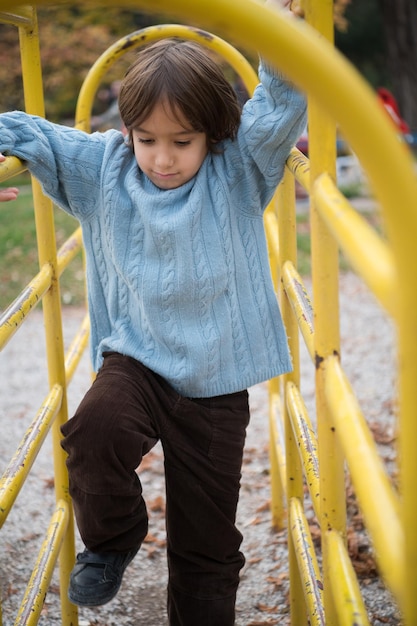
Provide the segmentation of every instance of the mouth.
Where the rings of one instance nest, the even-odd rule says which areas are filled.
[[[174,177],[178,174],[176,173],[165,173],[154,171],[153,174],[156,177],[162,179],[169,179]]]
[[[179,186],[179,180],[177,172],[173,173],[164,173],[153,171],[151,175],[151,179],[154,183],[154,184],[162,189],[171,189]]]

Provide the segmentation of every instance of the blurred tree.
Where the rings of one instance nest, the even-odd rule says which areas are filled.
[[[155,24],[178,22],[172,16],[157,14],[150,14],[108,6],[103,12],[103,7],[89,2],[87,9],[83,4],[70,3],[60,6],[38,8],[38,19],[46,113],[50,120],[70,123],[73,118],[79,90],[88,71],[99,55],[119,38],[133,31]],[[2,87],[0,94],[0,111],[4,111],[24,108],[21,74],[18,31],[15,27],[0,24],[0,83]],[[94,104],[93,115],[98,116],[111,103],[107,98],[113,82],[121,78],[135,55],[135,50],[123,56],[107,73]],[[234,73],[225,65],[225,72],[230,74],[230,79],[234,80]],[[258,60],[247,55],[256,67]]]
[[[390,79],[389,85],[397,99],[401,113],[411,128],[417,131],[417,5],[415,0],[378,0],[382,15],[383,29],[385,38],[387,71]]]
[[[357,68],[371,85],[376,86],[386,83],[387,79],[385,56],[385,47],[382,26],[381,14],[378,8],[378,0],[353,0],[346,5],[343,28],[336,28],[335,37],[335,45]]]
[[[157,16],[151,16],[138,12],[109,7],[105,11],[100,7],[88,9],[80,5],[65,5],[61,7],[38,8],[38,18],[46,112],[48,117],[53,120],[71,119],[74,115],[76,99],[83,80],[92,64],[105,49],[120,37],[130,32],[161,21]],[[15,27],[0,24],[0,82],[2,86],[0,98],[0,111],[24,108],[21,75],[18,32]],[[127,64],[127,60],[119,64],[107,74],[105,86],[122,75]],[[96,106],[100,107],[99,99]]]
[[[417,130],[417,6],[415,0],[349,0],[343,15],[344,25],[336,31],[335,38],[336,46],[348,57],[374,88],[383,86],[392,91],[398,103],[401,114],[413,130]]]
[[[345,16],[346,9],[351,0],[334,0],[334,6],[333,11],[335,28],[340,31],[345,32],[347,27],[348,23]]]

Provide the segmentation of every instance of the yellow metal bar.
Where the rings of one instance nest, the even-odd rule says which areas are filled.
[[[329,623],[325,618],[322,589],[323,585],[307,520],[305,516],[302,503],[296,498],[292,498],[289,504],[289,519],[291,535],[293,539],[298,566],[301,576],[304,600],[308,613],[308,624],[311,626],[324,626]]]
[[[316,374],[317,431],[319,444],[320,484],[320,525],[323,533],[330,528],[337,530],[344,535],[346,522],[344,484],[344,460],[335,437],[323,388],[325,361],[328,354],[340,354],[339,318],[338,247],[318,212],[313,198],[311,197],[311,253],[314,312],[314,339]],[[335,177],[336,143],[336,128],[334,122],[313,95],[309,94],[308,102],[309,106],[308,123],[310,170],[310,185],[325,170]],[[321,0],[320,4],[314,0],[305,0],[306,20],[327,40],[333,44],[333,0]],[[336,623],[335,609],[330,592],[329,569],[329,556],[326,551],[326,545],[323,545],[323,572],[325,612],[329,624]]]
[[[291,420],[291,424],[298,446],[299,453],[302,460],[308,488],[315,513],[317,518],[320,519],[320,477],[318,457],[318,447],[316,435],[312,425],[305,405],[299,390],[293,383],[289,382],[287,385],[287,404]]]
[[[374,441],[353,392],[337,358],[330,356],[327,360],[326,371],[325,392],[332,412],[335,433],[340,442],[347,460],[356,494],[375,549],[380,569],[385,579],[396,596],[401,598],[402,574],[405,554],[404,535],[399,514],[400,510],[400,501],[388,478]]]
[[[0,351],[2,350],[24,321],[39,302],[51,285],[52,273],[52,269],[49,264],[45,264],[40,271],[28,284],[21,293],[9,306],[0,317]]]
[[[9,513],[11,508],[25,481],[50,428],[59,411],[63,396],[63,392],[62,387],[55,385],[49,393],[31,425],[26,432],[16,452],[0,480],[0,527],[2,527]]]
[[[63,272],[66,268],[71,262],[82,248],[82,230],[79,226],[74,232],[64,243],[58,251],[57,254],[57,263],[58,275],[61,276]]]
[[[284,423],[283,406],[280,394],[280,381],[278,377],[270,380],[268,384],[269,390],[269,453],[271,468],[271,505],[272,525],[278,529],[285,527],[285,510],[284,503],[286,491],[286,479],[287,481]],[[264,215],[264,221],[272,279],[275,291],[279,290],[279,266],[278,253],[279,249],[278,226],[275,197],[268,207]]]
[[[280,397],[280,381],[278,377],[269,381],[269,448],[271,468],[271,505],[272,523],[277,528],[283,528],[285,524],[285,514],[284,503],[287,479],[284,423],[283,404]],[[278,224],[276,212],[276,198],[270,204],[265,212],[264,221],[267,240],[271,273],[275,291],[278,292],[279,286],[279,264],[278,253],[279,249]]]
[[[314,362],[314,332],[313,309],[310,299],[302,279],[292,263],[288,261],[283,265],[282,275],[283,285],[290,303],[292,307],[307,348],[312,359]]]
[[[63,388],[63,396],[60,410],[52,426],[52,434],[56,501],[65,500],[71,508],[68,484],[68,477],[65,461],[65,456],[60,444],[61,438],[60,426],[68,419],[62,322],[53,211],[52,201],[44,196],[39,183],[34,178],[32,182],[38,249],[39,263],[41,267],[48,262],[53,269],[52,282],[50,288],[43,298],[43,306],[49,386],[53,387],[56,383]],[[34,8],[32,25],[29,29],[19,28],[22,72],[26,111],[30,114],[44,116],[44,105],[38,27]],[[60,576],[61,618],[63,626],[75,626],[78,620],[76,607],[69,602],[66,591],[68,587],[70,573],[75,559],[74,522],[71,514],[68,529],[62,547],[59,572]]]
[[[181,37],[197,41],[198,43],[215,51],[225,58],[242,79],[249,93],[252,93],[258,81],[257,76],[247,59],[231,45],[215,35],[193,27],[174,24],[163,24],[142,29],[123,37],[105,51],[92,66],[85,79],[81,88],[77,104],[75,121],[77,127],[87,131],[90,131],[90,120],[94,97],[104,75],[115,62],[128,51],[165,37]]]
[[[397,281],[394,256],[388,245],[356,211],[338,190],[328,174],[323,174],[314,182],[313,194],[316,205],[327,226],[349,260],[355,270],[365,281],[368,286],[389,313],[394,314],[396,305],[395,288]]]
[[[31,26],[33,17],[31,7],[27,6],[27,7],[24,6],[20,7],[16,6],[12,12],[0,11],[0,21],[1,23],[13,25],[18,27],[23,26],[27,27]]]
[[[285,453],[285,440],[284,429],[282,421],[282,405],[280,396],[278,391],[271,388],[274,382],[270,381],[269,402],[269,449],[271,468],[271,509],[272,523],[275,528],[280,529],[285,527],[285,515],[284,502],[286,487],[287,475]]]
[[[27,170],[27,166],[21,161],[17,158],[11,156],[6,158],[7,159],[0,164],[0,182],[3,182],[14,176],[15,176]]]
[[[338,618],[337,622],[338,626],[370,626],[370,624],[355,573],[343,539],[336,531],[328,531],[324,536],[324,540],[328,545],[330,578],[331,589],[335,604]]]
[[[286,389],[289,382],[299,385],[300,375],[299,352],[299,332],[298,325],[282,283],[281,269],[284,262],[297,263],[297,233],[294,179],[286,167],[283,180],[279,186],[276,195],[276,207],[278,223],[278,245],[275,249],[276,260],[279,283],[279,299],[282,316],[288,337],[288,341],[293,363],[293,371],[282,376],[283,417],[285,437],[286,468],[287,480],[286,484],[287,502],[294,498],[302,500],[303,496],[303,474],[297,444],[291,424],[286,398]],[[292,622],[300,626],[307,623],[304,607],[302,583],[298,569],[293,538],[290,534],[288,541],[290,585],[290,608]]]
[[[90,328],[90,320],[88,315],[86,315],[77,334],[71,344],[66,354],[65,364],[67,384],[71,382],[72,378],[88,343]]]
[[[294,382],[298,383],[300,374],[299,369],[299,355],[298,326],[294,316],[286,294],[281,282],[282,276],[281,277],[282,268],[285,262],[290,261],[295,267],[297,264],[297,227],[295,193],[295,188],[294,179],[286,167],[283,179],[276,193],[276,211],[278,226],[278,245],[274,248],[276,257],[276,262],[280,271],[279,280],[279,297],[280,305],[285,326],[286,326],[290,349],[293,357],[293,370],[291,377]]]
[[[13,626],[37,626],[45,599],[51,580],[54,569],[70,518],[71,511],[66,501],[59,500],[49,526],[31,577],[20,608]]]
[[[308,158],[296,148],[293,148],[287,160],[287,165],[289,169],[296,179],[307,192],[311,191],[310,190],[310,163]]]

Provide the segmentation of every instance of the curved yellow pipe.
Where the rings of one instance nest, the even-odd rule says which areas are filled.
[[[103,77],[112,65],[128,51],[138,48],[158,39],[169,37],[180,37],[196,41],[221,55],[230,65],[242,79],[249,93],[252,93],[258,81],[256,73],[245,57],[229,43],[211,33],[193,27],[175,24],[163,24],[142,29],[129,34],[121,38],[103,52],[90,69],[81,87],[77,103],[75,121],[78,128],[89,131],[89,124],[94,97]]]

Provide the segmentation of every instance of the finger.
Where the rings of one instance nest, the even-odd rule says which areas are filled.
[[[290,0],[290,6],[291,10],[295,15],[299,17],[304,18],[304,12],[303,7],[300,1],[301,0]]]
[[[0,202],[15,200],[17,197],[19,193],[19,189],[14,187],[12,187],[8,188],[0,189]]]

